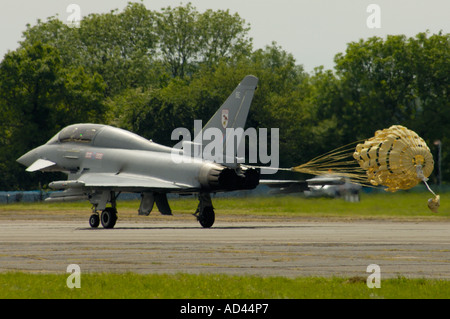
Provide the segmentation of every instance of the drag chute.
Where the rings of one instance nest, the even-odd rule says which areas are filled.
[[[369,182],[373,185],[382,185],[387,187],[387,191],[394,192],[401,189],[410,189],[422,181],[436,198],[428,200],[428,206],[433,212],[437,212],[439,205],[439,196],[432,191],[427,183],[428,179],[434,168],[434,161],[430,150],[425,142],[417,133],[400,125],[394,125],[386,129],[380,130],[375,133],[375,136],[357,145],[353,156],[359,164],[366,172]]]
[[[419,137],[416,133],[400,125],[395,125],[387,129],[376,131],[375,136],[362,143],[357,145],[353,156],[359,164],[366,172],[370,183],[374,185],[382,185],[388,187],[387,190],[393,192],[402,189],[409,189],[417,185],[420,181],[427,180],[433,169],[434,165],[433,158],[429,149],[423,139]]]
[[[350,144],[315,158],[307,163],[291,168],[292,171],[317,175],[332,174],[346,178],[351,182],[373,187],[381,185],[387,187],[386,190],[392,192],[409,189],[423,181],[428,189],[435,197],[428,200],[428,206],[432,212],[436,212],[440,204],[440,198],[431,189],[427,183],[428,179],[434,168],[434,161],[430,150],[425,142],[417,133],[400,125],[395,125],[385,129],[376,131],[375,136],[364,141]]]

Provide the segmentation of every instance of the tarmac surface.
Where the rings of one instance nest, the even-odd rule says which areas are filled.
[[[294,277],[301,276],[363,276],[368,277],[367,267],[372,264],[379,265],[382,278],[395,278],[399,276],[410,278],[427,278],[450,279],[450,222],[406,222],[373,220],[341,221],[314,220],[310,221],[285,221],[275,218],[271,220],[236,222],[218,219],[211,229],[203,229],[195,220],[151,221],[140,223],[119,221],[114,229],[91,229],[86,221],[14,220],[0,220],[0,272],[21,271],[40,273],[66,273],[68,264],[78,264],[82,272],[193,273],[221,273],[237,275],[278,276]]]

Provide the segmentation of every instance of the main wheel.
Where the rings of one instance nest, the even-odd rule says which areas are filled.
[[[117,219],[117,212],[114,208],[110,207],[108,207],[104,210],[102,211],[101,216],[101,222],[103,227],[106,228],[112,228],[115,226]]]
[[[100,218],[98,214],[92,214],[89,219],[89,223],[92,228],[97,228],[99,226],[100,222]]]
[[[198,220],[202,227],[205,228],[211,228],[215,221],[215,214],[213,208],[214,207],[204,207],[203,211],[198,215]]]

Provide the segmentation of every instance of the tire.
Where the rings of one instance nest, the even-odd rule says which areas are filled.
[[[89,219],[89,223],[92,228],[97,228],[99,226],[100,222],[100,218],[98,214],[92,214]]]
[[[203,228],[211,228],[215,221],[215,215],[214,211],[212,207],[205,207],[201,213],[199,214],[198,219],[199,222]]]
[[[101,214],[101,222],[103,227],[109,229],[113,228],[115,226],[117,219],[117,211],[114,209],[110,207],[107,207]]]

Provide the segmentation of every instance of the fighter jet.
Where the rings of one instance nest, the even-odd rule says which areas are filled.
[[[68,174],[68,179],[63,181],[55,181],[49,184],[50,188],[64,191],[54,192],[45,201],[61,201],[88,200],[92,205],[92,214],[89,219],[90,227],[97,228],[101,223],[104,228],[113,228],[117,220],[116,200],[122,192],[141,193],[141,199],[138,211],[139,215],[149,215],[155,203],[161,213],[165,215],[172,215],[167,197],[167,193],[188,194],[198,194],[199,202],[195,215],[202,227],[209,228],[214,224],[215,214],[211,199],[210,193],[254,189],[260,182],[260,172],[256,167],[240,164],[235,160],[219,162],[197,157],[183,149],[164,146],[125,130],[111,126],[99,124],[81,123],[65,127],[45,144],[38,147],[21,156],[17,161],[26,166],[28,172],[43,171],[43,172],[58,171]],[[259,80],[253,76],[246,76],[203,128],[205,130],[212,128],[220,130],[223,135],[223,143],[226,143],[225,134],[227,128],[243,128],[245,124],[253,96]]]
[[[142,215],[149,215],[155,203],[162,214],[168,215],[172,214],[167,198],[167,193],[190,194],[199,194],[199,204],[195,214],[201,225],[206,228],[211,227],[215,220],[215,214],[209,193],[255,188],[259,182],[259,173],[257,169],[234,164],[218,163],[189,155],[178,149],[161,145],[125,130],[107,125],[84,123],[66,126],[45,144],[38,147],[21,156],[17,161],[26,166],[28,172],[43,171],[59,171],[68,174],[68,180],[51,182],[48,187],[65,191],[53,192],[47,201],[89,200],[92,205],[92,214],[89,220],[90,227],[98,227],[101,223],[104,228],[113,228],[117,220],[116,200],[121,192],[133,192],[142,194],[138,212]],[[258,80],[255,76],[246,76],[206,125],[203,129],[217,128],[224,132],[226,128],[244,127]],[[190,156],[190,160],[183,160],[183,156]],[[178,156],[180,160],[174,161],[174,157]]]

